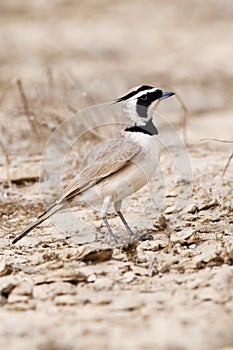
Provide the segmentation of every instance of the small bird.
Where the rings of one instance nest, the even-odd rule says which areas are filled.
[[[122,116],[122,128],[113,139],[99,147],[97,152],[92,157],[91,162],[87,163],[83,169],[81,169],[71,182],[64,190],[63,194],[33,223],[14,239],[12,243],[14,244],[28,234],[31,230],[56,213],[66,207],[67,203],[81,203],[86,202],[94,204],[101,204],[101,215],[111,237],[117,242],[117,238],[110,227],[107,217],[109,207],[112,203],[115,210],[122,222],[126,230],[127,234],[131,237],[133,233],[128,224],[121,211],[122,200],[137,191],[149,182],[153,175],[158,164],[160,153],[160,142],[158,136],[158,131],[153,122],[153,108],[155,103],[174,95],[174,92],[166,92],[148,85],[142,85],[132,89],[125,95],[115,100],[114,103],[123,103]]]

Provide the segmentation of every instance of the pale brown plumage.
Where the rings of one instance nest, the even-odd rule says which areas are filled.
[[[131,236],[132,232],[120,210],[122,200],[145,185],[152,177],[156,169],[159,160],[160,148],[160,143],[157,137],[158,131],[153,123],[153,119],[150,110],[153,103],[174,95],[174,92],[164,92],[151,86],[143,85],[130,90],[127,94],[116,101],[117,103],[122,102],[124,107],[121,117],[122,129],[115,138],[106,143],[97,146],[95,150],[91,152],[85,161],[83,166],[77,175],[65,189],[62,195],[33,223],[27,228],[17,237],[12,241],[15,243],[25,236],[35,227],[54,214],[58,211],[64,208],[67,203],[77,199],[77,203],[86,202],[93,204],[102,203],[101,214],[110,235],[117,240],[111,229],[106,216],[110,204],[114,204],[115,209],[126,229],[127,233]]]
[[[64,200],[68,200],[86,190],[96,184],[100,182],[105,178],[115,173],[129,164],[132,159],[136,156],[141,149],[140,145],[137,144],[129,139],[127,142],[124,138],[120,137],[118,138],[107,142],[102,150],[96,154],[95,158],[90,159],[91,164],[87,164],[65,189],[63,195],[58,199],[57,203],[60,203]]]
[[[96,154],[91,157],[90,158],[88,163],[64,190],[63,194],[59,197],[57,201],[50,206],[44,213],[39,216],[35,222],[30,225],[18,236],[12,242],[15,243],[27,235],[29,232],[58,211],[64,208],[66,202],[83,193],[91,187],[99,183],[111,175],[128,166],[141,149],[140,145],[130,140],[130,139],[126,141],[123,137],[119,137],[106,143],[104,147]]]

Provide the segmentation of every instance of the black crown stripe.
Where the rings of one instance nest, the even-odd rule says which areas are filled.
[[[132,97],[142,91],[147,90],[153,89],[154,87],[147,85],[144,85],[140,86],[137,90],[133,91],[132,91],[129,93],[119,98],[114,102],[118,103],[116,102],[121,102],[126,100]]]

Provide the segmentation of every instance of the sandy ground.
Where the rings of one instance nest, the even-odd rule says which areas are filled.
[[[158,1],[83,1],[10,1],[0,2],[0,124],[1,132],[0,185],[1,189],[0,216],[0,349],[70,350],[92,348],[98,349],[233,350],[233,222],[232,185],[233,162],[223,171],[232,152],[232,96],[233,48],[232,42],[233,12],[231,0],[218,1],[170,0],[162,3]],[[134,231],[149,238],[143,241],[126,242],[123,230],[114,213],[110,212],[110,222],[115,232],[123,238],[118,247],[106,237],[106,231],[97,210],[87,206],[74,208],[75,222],[64,213],[55,218],[56,227],[49,220],[13,247],[12,238],[43,211],[43,200],[50,201],[58,194],[55,182],[43,187],[51,174],[48,169],[39,181],[41,156],[53,131],[75,112],[90,104],[104,102],[117,97],[133,86],[145,83],[164,87],[176,92],[187,108],[185,129],[187,148],[182,140],[184,133],[182,126],[184,112],[178,99],[174,98],[158,107],[167,122],[158,126],[166,143],[161,156],[160,168],[151,183],[126,201],[123,210]],[[68,183],[86,151],[100,140],[93,134],[71,151],[66,160],[63,172],[64,184]],[[63,134],[64,140],[74,137],[76,131],[66,128]],[[227,143],[199,140],[208,137],[231,141]],[[184,161],[179,163],[179,154],[184,154]]]

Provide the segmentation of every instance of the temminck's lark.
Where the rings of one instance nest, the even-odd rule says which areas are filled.
[[[94,204],[102,204],[101,215],[111,237],[117,240],[115,235],[112,230],[107,219],[107,214],[109,206],[113,204],[115,210],[125,227],[129,236],[133,234],[121,211],[121,204],[123,199],[140,189],[149,182],[155,171],[158,164],[160,152],[160,143],[158,137],[158,131],[152,121],[153,109],[154,104],[173,95],[173,92],[166,92],[148,85],[144,85],[131,89],[126,95],[114,101],[117,103],[123,102],[122,127],[114,139],[100,147],[91,162],[82,169],[65,189],[62,195],[33,223],[14,239],[13,243],[17,242],[45,220],[63,208],[69,202],[81,203],[86,202]]]

